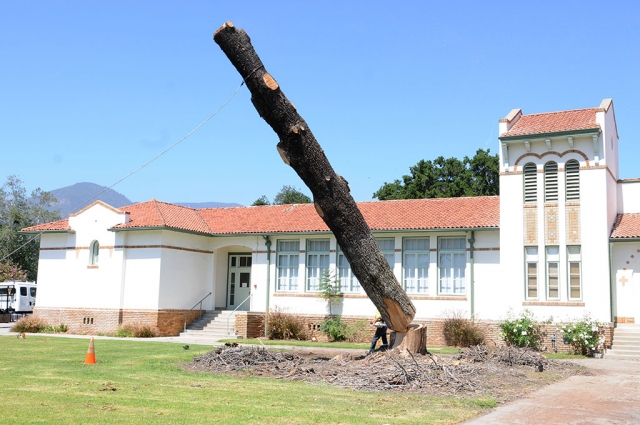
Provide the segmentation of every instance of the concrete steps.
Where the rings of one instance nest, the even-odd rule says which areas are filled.
[[[612,344],[612,348],[606,351],[604,358],[611,359],[629,359],[640,360],[640,324],[619,324],[615,327]]]
[[[190,338],[209,339],[213,340],[228,339],[238,339],[234,332],[235,318],[233,311],[223,310],[215,310],[213,311],[207,311],[200,319],[193,322],[188,326],[186,332],[180,333],[179,337]]]

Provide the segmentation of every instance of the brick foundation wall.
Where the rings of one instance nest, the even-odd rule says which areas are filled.
[[[108,309],[84,309],[74,308],[56,309],[36,307],[34,311],[34,316],[41,318],[50,325],[64,324],[68,326],[68,332],[74,334],[90,334],[94,335],[103,334],[115,334],[120,325],[133,324],[139,324],[148,326],[160,336],[174,336],[182,332],[184,325],[184,318],[186,310],[130,310]],[[191,311],[187,315],[187,325],[199,317],[199,311]]]
[[[241,312],[236,314],[236,328],[237,335],[247,338],[259,337],[264,335],[264,313]],[[541,351],[556,351],[560,353],[572,353],[573,349],[570,345],[564,343],[562,334],[555,324],[540,323],[542,336]],[[416,320],[414,323],[427,324],[427,346],[446,346],[443,331],[445,319]],[[318,330],[325,317],[321,315],[296,315],[306,331],[306,336],[308,340],[315,338],[319,341],[326,342],[329,338]],[[490,347],[504,346],[504,342],[500,336],[502,332],[497,321],[480,321],[476,322],[485,335],[485,344]],[[600,328],[604,331],[605,339],[605,348],[611,348],[614,328],[612,323],[606,323]],[[370,342],[375,330],[374,326],[366,326],[354,342]],[[367,325],[371,318],[359,316],[342,316],[342,320],[352,325],[363,320]],[[554,346],[551,336],[556,334],[556,340]]]

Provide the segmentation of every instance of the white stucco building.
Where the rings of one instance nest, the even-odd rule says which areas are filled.
[[[622,180],[618,179],[618,135],[612,100],[604,100],[598,108],[527,115],[516,109],[500,122],[500,197],[486,197],[362,202],[358,204],[392,269],[417,308],[416,320],[428,320],[456,310],[486,320],[502,319],[509,310],[531,309],[539,318],[579,318],[586,312],[601,322],[631,323],[640,318],[640,179]],[[112,332],[125,321],[142,321],[156,327],[164,335],[176,334],[182,329],[184,313],[205,296],[204,308],[262,312],[279,306],[293,312],[324,316],[328,305],[316,295],[322,270],[332,270],[341,280],[344,296],[338,314],[370,317],[376,310],[355,279],[333,236],[311,204],[207,209],[196,210],[153,200],[116,209],[99,201],[62,221],[26,228],[24,232],[41,232],[37,314],[50,321],[67,324],[72,332]]]

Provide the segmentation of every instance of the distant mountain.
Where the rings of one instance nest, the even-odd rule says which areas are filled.
[[[71,213],[78,211],[97,200],[102,201],[114,207],[119,207],[129,205],[133,203],[125,196],[111,189],[93,183],[84,182],[49,191],[54,195],[58,202],[49,209],[51,210],[60,210],[60,217],[65,218]]]
[[[134,203],[122,194],[114,190],[93,183],[83,182],[50,191],[59,202],[48,209],[53,210],[60,210],[60,217],[65,218],[71,213],[76,212],[98,200],[102,201],[116,208],[133,204]],[[174,204],[185,206],[191,208],[212,208],[242,206],[240,204],[234,203],[210,202],[193,203],[183,202],[174,202]]]

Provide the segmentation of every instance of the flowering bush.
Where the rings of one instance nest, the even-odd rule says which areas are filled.
[[[604,334],[600,329],[600,323],[594,320],[586,313],[582,320],[568,324],[562,325],[560,329],[563,333],[564,342],[571,345],[575,351],[581,354],[592,356],[597,352],[602,350],[605,340]]]
[[[0,282],[13,280],[20,281],[27,281],[27,272],[23,270],[18,266],[13,265],[5,263],[0,263]]]
[[[526,347],[537,348],[541,342],[541,333],[539,325],[535,319],[533,313],[529,310],[524,310],[518,317],[514,317],[512,312],[510,311],[507,318],[498,324],[502,331],[501,336],[507,345],[514,345],[520,347]]]

